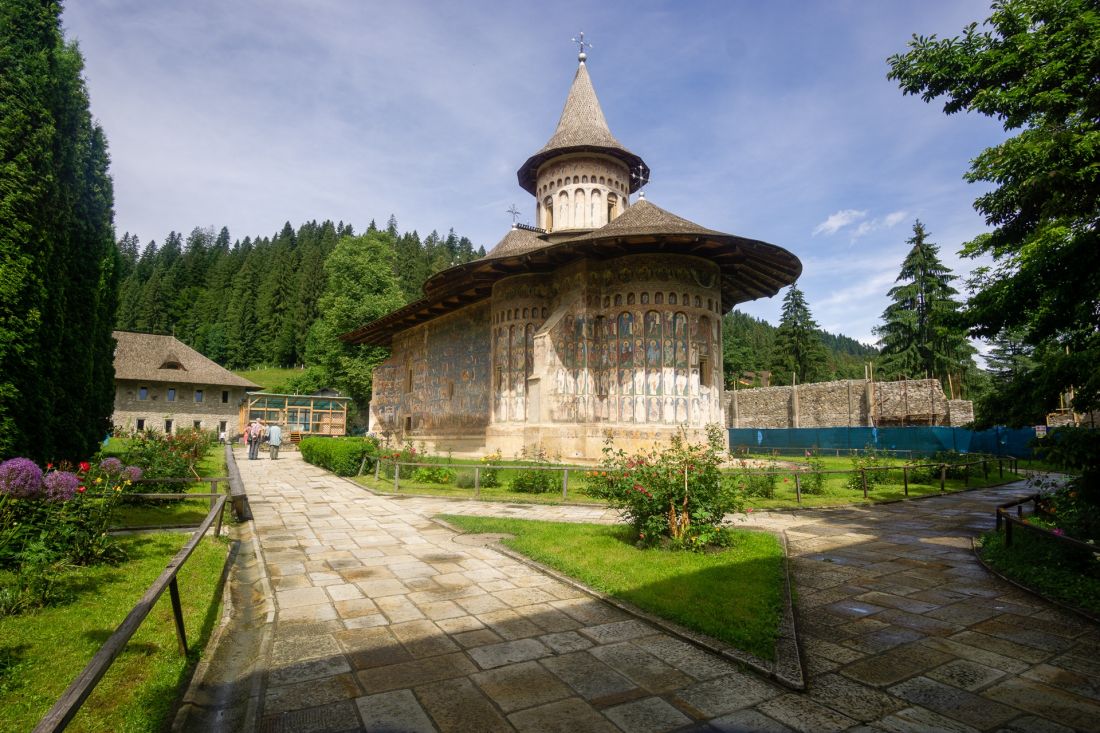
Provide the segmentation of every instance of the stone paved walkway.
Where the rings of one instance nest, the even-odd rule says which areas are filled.
[[[275,602],[266,669],[259,683],[258,729],[265,731],[591,731],[746,730],[1033,731],[1100,730],[1100,630],[985,573],[970,554],[970,537],[991,524],[993,504],[1023,491],[1023,485],[878,507],[751,515],[748,524],[787,531],[810,691],[793,693],[668,635],[489,548],[464,545],[427,518],[440,512],[613,522],[613,513],[588,507],[543,507],[377,496],[302,462],[290,451],[276,462],[239,460]]]

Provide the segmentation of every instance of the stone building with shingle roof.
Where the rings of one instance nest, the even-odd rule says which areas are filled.
[[[369,426],[373,432],[427,444],[436,450],[481,454],[499,450],[510,456],[535,446],[566,459],[596,459],[608,430],[621,448],[645,447],[685,427],[691,439],[701,439],[708,423],[723,423],[721,316],[739,302],[772,296],[798,278],[802,265],[792,253],[774,245],[708,229],[675,215],[633,194],[649,180],[649,167],[611,134],[591,81],[583,52],[560,119],[552,138],[518,169],[519,186],[534,196],[537,227],[515,225],[483,258],[442,271],[425,281],[422,298],[341,337],[350,342],[388,346],[392,355],[375,369]]]
[[[185,428],[199,428],[218,432],[225,431],[231,436],[238,430],[238,411],[247,391],[258,390],[262,387],[230,372],[172,336],[124,331],[114,331],[116,345],[114,361],[116,393],[112,421],[117,432],[151,429],[169,433]]]

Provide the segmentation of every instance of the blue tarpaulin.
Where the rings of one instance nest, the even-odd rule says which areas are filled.
[[[982,431],[973,431],[965,428],[916,426],[912,427],[853,427],[773,429],[729,428],[730,449],[753,446],[757,449],[786,449],[859,450],[869,446],[881,450],[904,451],[926,454],[949,450],[962,453],[975,452],[996,455],[1008,455],[1020,458],[1031,458],[1030,442],[1035,436],[1034,428],[1012,429],[1000,427]]]

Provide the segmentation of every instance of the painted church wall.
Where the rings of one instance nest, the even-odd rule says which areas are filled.
[[[375,369],[370,419],[371,430],[382,435],[405,436],[416,440],[418,436],[463,436],[483,433],[490,417],[490,374],[489,303],[477,304],[411,329],[395,337],[390,357]]]

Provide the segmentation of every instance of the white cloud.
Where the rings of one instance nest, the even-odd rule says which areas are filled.
[[[863,211],[851,209],[846,209],[837,212],[831,215],[823,222],[817,225],[813,232],[814,236],[821,233],[831,235],[843,228],[867,216],[867,211]]]
[[[885,228],[892,228],[908,216],[908,211],[896,211],[887,215],[883,220],[883,224]]]

